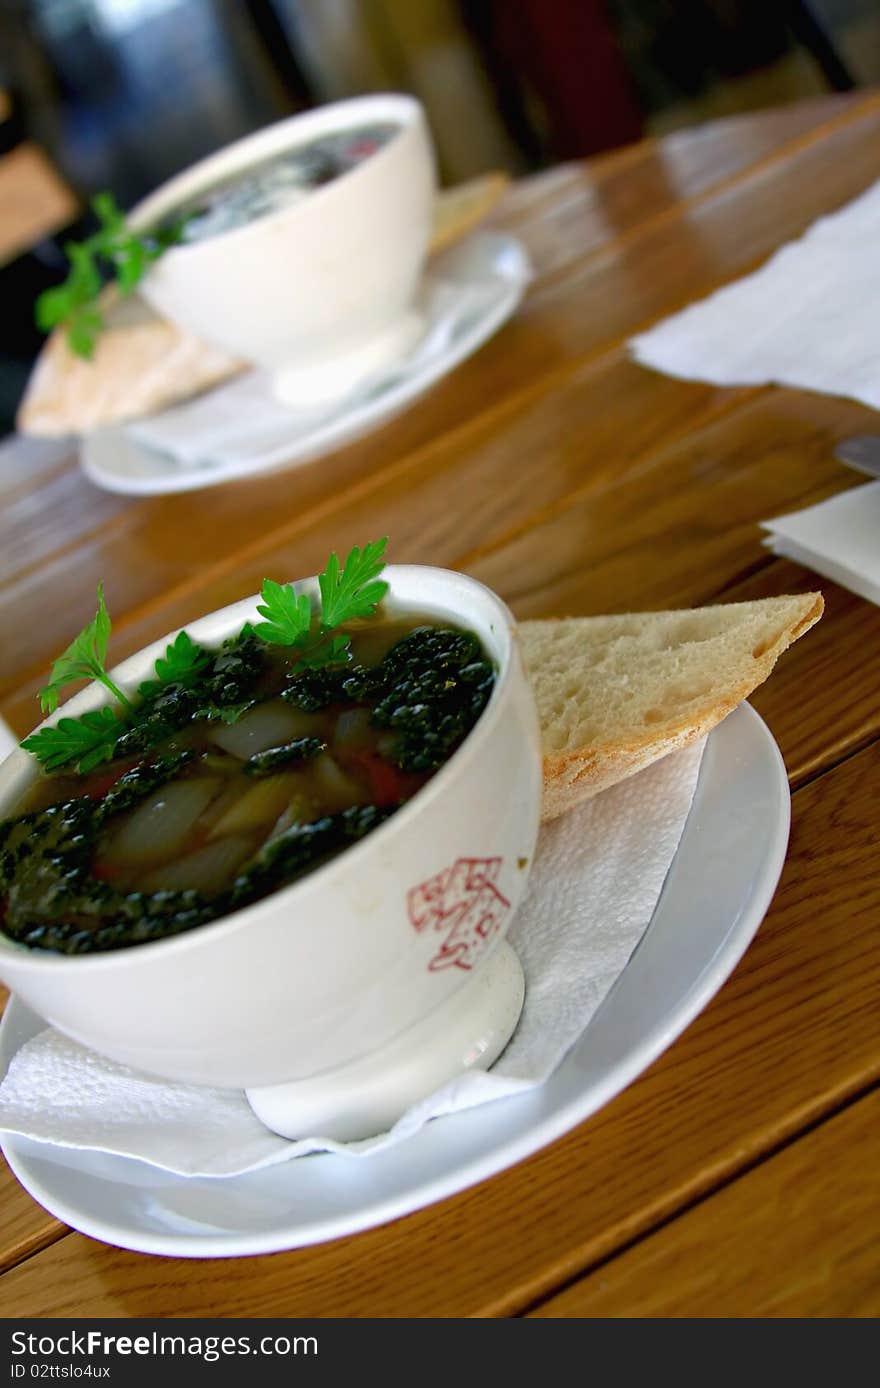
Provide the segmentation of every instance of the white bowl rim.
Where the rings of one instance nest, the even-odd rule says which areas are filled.
[[[393,135],[373,154],[335,178],[310,191],[308,197],[201,240],[174,245],[164,252],[161,260],[181,260],[213,244],[237,238],[326,201],[339,186],[350,188],[352,180],[388,157],[407,129],[424,113],[421,103],[409,94],[388,92],[369,94],[327,104],[283,118],[231,142],[185,168],[140,200],[126,215],[126,222],[133,231],[144,231],[174,210],[180,203],[270,157],[307,140],[346,127],[362,117],[378,120],[383,112],[400,125]]]
[[[69,955],[29,949],[0,932],[0,960],[14,958],[17,971],[40,973],[70,969],[101,971],[125,968],[136,959],[155,958],[159,952],[182,954],[233,930],[246,929],[248,914],[284,897],[286,905],[293,906],[297,895],[306,896],[331,877],[369,853],[380,839],[384,846],[395,832],[401,833],[422,810],[441,796],[452,779],[463,774],[479,747],[488,739],[502,714],[504,697],[513,679],[517,624],[507,605],[493,590],[478,580],[454,570],[422,565],[387,565],[381,576],[391,583],[393,575],[439,575],[452,578],[483,593],[496,608],[499,620],[499,653],[495,684],[488,704],[459,747],[422,788],[382,823],[325,863],[305,872],[301,878],[243,907],[174,936],[100,952]],[[258,600],[259,593],[210,612],[148,644],[109,671],[115,677],[153,648],[162,648],[183,629],[191,633],[200,623]],[[99,682],[92,682],[75,696],[96,695],[91,707],[109,704],[111,695]],[[50,726],[66,714],[64,704],[38,727]],[[317,578],[292,580],[297,591],[308,591]],[[222,642],[237,629],[233,624],[217,641]]]

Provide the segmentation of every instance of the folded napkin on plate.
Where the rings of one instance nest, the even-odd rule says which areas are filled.
[[[816,222],[801,239],[780,249],[759,271],[728,286],[629,341],[635,360],[671,375],[723,385],[774,383],[850,397],[880,409],[880,190],[880,182],[841,210]]]
[[[453,338],[489,311],[501,294],[509,293],[509,287],[501,279],[468,286],[436,279],[425,286],[420,307],[428,326],[415,348],[406,358],[372,376],[344,399],[309,408],[292,408],[274,398],[267,373],[253,371],[192,401],[128,425],[126,430],[137,442],[167,456],[182,465],[206,467],[238,463],[266,464],[305,436],[311,436],[343,415],[354,414],[379,395],[400,389],[429,369],[433,360],[442,358]]]
[[[513,1039],[490,1072],[468,1071],[410,1109],[387,1135],[343,1145],[314,1135],[292,1143],[269,1132],[253,1115],[242,1093],[164,1082],[107,1060],[48,1029],[24,1045],[15,1056],[0,1090],[0,1130],[74,1148],[88,1148],[141,1159],[183,1175],[229,1176],[323,1149],[360,1156],[401,1141],[434,1117],[521,1092],[545,1081],[578,1038],[623,969],[651,919],[691,805],[703,749],[702,741],[661,761],[543,828],[526,898],[507,937],[519,955],[526,978],[525,1006]]]
[[[5,721],[0,717],[0,762],[4,759],[13,751],[19,746],[19,740]]]
[[[774,551],[818,572],[874,603],[880,604],[880,481],[848,490],[822,503],[762,523],[762,527],[770,532],[764,543]]]

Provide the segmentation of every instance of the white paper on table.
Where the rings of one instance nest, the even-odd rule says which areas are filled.
[[[774,383],[853,398],[880,410],[880,189],[879,182],[841,210],[814,223],[800,240],[785,245],[757,272],[732,283],[630,340],[629,348],[636,361],[673,376],[726,386]]]
[[[770,536],[763,542],[776,553],[792,559],[812,569],[876,604],[880,604],[880,481],[846,490],[823,503],[761,523]]]

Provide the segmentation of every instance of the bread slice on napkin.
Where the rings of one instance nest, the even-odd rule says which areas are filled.
[[[246,363],[206,343],[158,315],[138,296],[123,298],[109,285],[101,294],[99,306],[106,325],[97,341],[93,357],[89,361],[73,354],[61,329],[52,332],[38,359],[17,414],[16,425],[22,434],[47,437],[81,434],[164,409],[184,399],[217,386],[245,369]]]
[[[112,285],[103,291],[99,305],[107,326],[99,336],[92,360],[79,359],[69,348],[63,329],[54,330],[38,358],[15,422],[20,433],[45,437],[79,434],[153,414],[219,385],[246,369],[247,363],[203,341],[156,314],[140,297],[121,298]],[[489,173],[437,193],[430,253],[439,252],[474,229],[496,205],[510,180],[504,173]]]
[[[544,821],[553,817],[708,732],[768,677],[779,655],[820,618],[825,604],[820,593],[809,593],[688,610],[522,622],[519,626],[526,666],[536,694],[544,745]]]

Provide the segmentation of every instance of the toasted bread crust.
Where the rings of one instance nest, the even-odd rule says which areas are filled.
[[[430,247],[431,255],[441,251],[472,230],[490,213],[499,201],[509,184],[509,176],[501,172],[491,172],[439,192],[436,200],[433,232]]]
[[[112,287],[101,295],[101,307],[107,326],[97,342],[93,358],[87,361],[73,354],[62,331],[55,329],[41,352],[18,410],[16,424],[21,433],[46,437],[87,432],[95,428],[121,423],[168,407],[185,398],[220,385],[245,369],[245,363],[205,343],[155,314],[139,301],[122,304]]]
[[[525,658],[535,687],[545,744],[543,820],[549,820],[655,761],[705,735],[769,676],[780,654],[820,618],[825,604],[819,592],[806,595],[676,613],[641,614],[623,618],[590,618],[522,623],[521,630]],[[583,686],[588,696],[572,696],[578,704],[573,729],[566,727],[567,745],[556,751],[552,743],[560,738],[559,690],[543,670],[551,654],[565,640],[567,652],[576,640],[588,663],[592,652],[601,653],[603,641],[617,630],[616,622],[627,635],[632,665],[625,678],[637,684],[644,667],[647,685],[628,722],[626,713],[604,718],[603,694],[616,694],[609,676],[604,687],[601,666],[583,666]],[[733,637],[740,640],[733,668],[725,668],[719,677],[710,668],[703,672],[707,685],[690,698],[676,693],[681,678],[680,657],[688,641],[662,648],[659,658],[652,640],[659,631],[670,628],[670,619],[702,623],[708,634],[717,622],[718,633],[701,635],[701,642],[731,645]],[[667,707],[677,696],[681,699],[681,708]],[[565,710],[571,724],[570,697]],[[657,721],[646,720],[646,709]],[[572,669],[569,684],[578,674]],[[736,627],[742,613],[742,629]]]

